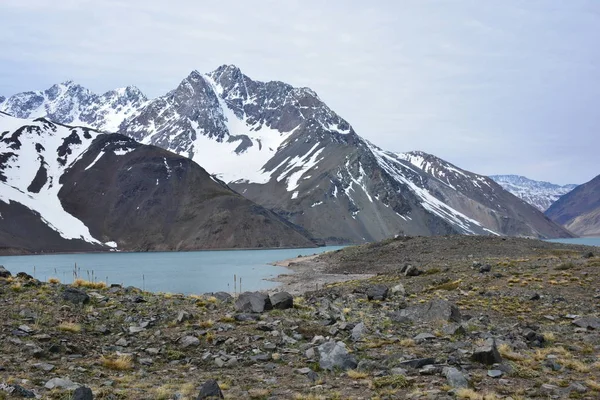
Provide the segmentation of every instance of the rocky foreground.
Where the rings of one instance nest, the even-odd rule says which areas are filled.
[[[390,252],[389,246],[422,246],[401,238],[378,245],[363,246],[316,258],[319,263],[329,259],[334,269],[351,269],[376,264],[377,254],[381,255],[381,273],[368,279],[337,283],[295,298],[282,291],[274,294],[246,293],[232,297],[225,293],[189,296],[143,292],[136,288],[81,281],[73,285],[40,282],[25,274],[15,276],[0,267],[0,399],[16,397],[54,399],[197,399],[214,398],[240,399],[494,399],[600,398],[600,279],[598,273],[600,261],[592,248],[546,245],[531,240],[528,251],[508,251],[508,258],[488,243],[475,249],[459,248],[444,254],[429,246],[429,253],[413,254],[411,261],[397,262],[403,251]],[[525,249],[528,242],[517,242]]]

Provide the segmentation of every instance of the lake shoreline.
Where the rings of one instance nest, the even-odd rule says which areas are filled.
[[[302,295],[308,292],[321,289],[326,285],[350,281],[367,279],[372,278],[376,274],[362,274],[330,273],[326,272],[328,267],[326,263],[322,262],[316,260],[319,255],[315,255],[299,257],[273,262],[271,265],[282,267],[292,270],[293,274],[281,274],[273,278],[265,278],[269,281],[280,283],[280,285],[268,291],[269,292],[286,291],[293,295]]]

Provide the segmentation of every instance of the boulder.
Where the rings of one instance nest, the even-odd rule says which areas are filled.
[[[216,298],[220,301],[224,303],[228,303],[232,301],[233,300],[233,296],[226,292],[217,292],[212,294],[212,296]]]
[[[261,313],[265,311],[271,310],[273,307],[269,296],[263,293],[257,292],[244,292],[236,299],[235,303],[235,307],[236,311],[243,313]]]
[[[276,309],[283,310],[293,308],[294,304],[293,300],[293,296],[287,292],[278,292],[269,297],[273,308]]]
[[[51,390],[56,388],[61,389],[69,390],[73,390],[77,389],[80,385],[76,383],[73,382],[67,378],[53,378],[46,382],[45,387],[47,389]]]
[[[491,365],[502,362],[502,358],[496,346],[495,340],[488,340],[485,345],[480,347],[476,348],[471,357],[471,360],[477,362],[488,365]]]
[[[439,321],[455,322],[457,323],[461,321],[461,315],[459,309],[453,304],[447,301],[439,299],[436,299],[426,304],[418,305],[394,312],[389,315],[392,321],[399,322],[428,323]]]
[[[318,347],[318,351],[320,356],[320,360],[319,364],[322,369],[329,370],[333,370],[337,368],[343,370],[355,369],[358,365],[355,357],[348,353],[345,343],[341,342],[336,342],[332,340],[323,344]]]
[[[409,265],[404,272],[405,276],[414,277],[412,276],[417,276],[421,274],[421,269],[420,271],[417,267],[410,265]]]
[[[93,400],[93,393],[91,389],[87,387],[83,386],[77,388],[74,392],[72,396],[72,400]]]
[[[389,289],[387,286],[383,285],[374,285],[370,287],[369,287],[366,292],[368,300],[372,300],[381,301],[385,300],[388,296]]]
[[[224,396],[216,380],[211,379],[205,382],[200,388],[200,392],[196,400],[213,399],[224,399]]]
[[[64,291],[62,295],[63,300],[76,304],[85,304],[90,302],[90,297],[84,292],[80,290],[75,288],[67,287]]]
[[[0,265],[0,278],[8,278],[12,276],[12,275],[4,266]]]
[[[446,367],[443,371],[449,385],[454,388],[468,388],[469,383],[465,375],[456,368],[452,367]]]
[[[179,343],[182,348],[186,348],[192,346],[197,346],[200,344],[200,340],[196,337],[192,336],[185,336],[179,339]]]
[[[362,340],[367,332],[367,328],[363,322],[357,324],[352,330],[351,336],[353,341],[356,342]]]
[[[573,324],[582,328],[600,330],[600,318],[596,317],[582,317],[584,318],[577,319],[572,322]]]

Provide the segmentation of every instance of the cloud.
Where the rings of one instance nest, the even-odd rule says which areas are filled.
[[[600,53],[595,38],[600,37],[600,2],[571,0],[481,2],[472,0],[383,1],[372,4],[360,1],[232,1],[216,2],[140,0],[54,0],[3,0],[0,4],[0,24],[4,32],[0,39],[0,92],[4,96],[23,91],[45,88],[56,82],[72,79],[98,92],[134,83],[150,96],[162,95],[177,85],[191,70],[209,71],[224,63],[236,63],[250,78],[262,80],[280,80],[314,89],[333,109],[349,121],[361,135],[384,148],[396,151],[425,150],[478,173],[518,173],[559,183],[582,182],[600,173],[600,159],[594,152],[600,145],[598,104],[600,99],[599,71]]]

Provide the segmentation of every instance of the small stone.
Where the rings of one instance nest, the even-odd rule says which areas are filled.
[[[93,393],[91,389],[87,387],[82,386],[77,388],[73,394],[72,399],[73,400],[93,400]]]
[[[295,371],[300,374],[304,374],[304,375],[309,373],[311,370],[310,368],[306,367],[298,369]]]
[[[145,330],[145,328],[138,326],[130,326],[129,329],[129,333],[131,334],[135,334],[141,332]]]
[[[32,333],[34,330],[30,327],[27,325],[20,325],[18,328],[19,330],[28,334]]]
[[[572,382],[567,389],[570,391],[574,391],[578,393],[583,394],[587,392],[587,387],[578,382]]]
[[[120,338],[115,344],[116,346],[127,347],[129,344],[129,342],[124,338]]]
[[[485,264],[479,267],[479,272],[482,273],[487,273],[491,271],[491,269],[492,269],[490,264]]]
[[[36,398],[37,397],[34,391],[28,390],[21,386],[17,384],[16,384],[8,386],[8,388],[13,390],[12,391],[12,397],[32,398]],[[2,387],[2,385],[0,385],[0,390]]]
[[[314,348],[310,347],[312,348],[308,348],[305,352],[305,357],[308,359],[313,359],[315,356],[315,352]]]
[[[34,366],[34,367],[43,371],[48,372],[52,371],[55,367],[54,365],[47,363],[37,363],[32,365]]]
[[[422,375],[431,375],[435,374],[438,370],[438,369],[436,366],[432,365],[426,365],[425,367],[419,370],[419,374]]]
[[[357,324],[352,330],[351,336],[353,341],[356,342],[362,340],[367,332],[367,328],[363,322]]]
[[[179,339],[179,343],[183,349],[191,346],[197,346],[200,344],[200,340],[196,337],[192,336],[186,336]]]
[[[225,365],[225,361],[222,359],[218,357],[214,360],[217,367],[221,368]]]
[[[79,384],[73,382],[66,378],[53,378],[46,382],[45,387],[47,389],[51,390],[56,388],[70,390],[74,390],[80,386]]]
[[[191,314],[186,311],[180,311],[178,314],[177,318],[177,322],[180,323],[191,320],[192,317]]]
[[[468,388],[469,383],[465,375],[456,368],[452,367],[446,367],[443,371],[449,385],[454,388]]]
[[[419,359],[415,359],[403,361],[402,360],[399,364],[400,366],[407,367],[415,369],[418,369],[431,364],[435,364],[435,358],[417,358]]]
[[[213,296],[223,303],[228,303],[232,301],[233,299],[233,295],[232,297],[229,293],[223,292],[217,292],[212,294],[212,296]]]
[[[153,359],[151,358],[140,358],[139,361],[140,364],[143,365],[152,365],[153,363]]]
[[[233,317],[236,321],[243,322],[256,321],[260,319],[260,316],[256,314],[240,313],[242,314],[237,314]]]
[[[146,348],[145,351],[149,354],[156,355],[160,353],[160,349],[156,348]]]
[[[494,369],[495,370],[488,370],[487,375],[492,378],[498,378],[502,377],[503,373],[503,371]]]
[[[418,342],[421,342],[429,340],[436,339],[436,336],[430,333],[421,333],[417,335],[413,338],[413,339]]]
[[[224,396],[216,380],[209,380],[204,383],[200,388],[200,392],[196,400],[201,400],[215,398],[220,399],[224,399]]]
[[[406,294],[405,288],[402,284],[398,284],[391,288],[391,294],[394,295],[405,296]]]
[[[600,318],[596,317],[583,317],[585,318],[576,319],[572,322],[573,324],[582,328],[589,329],[599,330],[600,328]]]
[[[404,272],[405,276],[408,276],[412,277],[417,276],[421,274],[421,272],[418,268],[411,265],[409,265]]]

